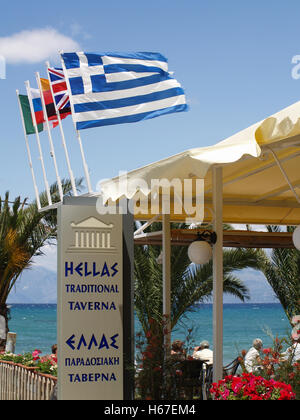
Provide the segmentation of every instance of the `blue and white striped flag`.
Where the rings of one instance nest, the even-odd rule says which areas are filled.
[[[70,92],[70,99],[73,119],[78,130],[100,126],[133,122],[156,117],[165,114],[187,110],[186,98],[180,84],[170,75],[166,58],[158,53],[147,52],[129,53],[107,53],[99,54],[79,52],[75,53],[63,53],[61,57],[66,79]]]

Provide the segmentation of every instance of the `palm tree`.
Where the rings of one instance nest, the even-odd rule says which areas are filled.
[[[36,201],[28,205],[26,199],[22,201],[19,196],[11,203],[9,199],[9,193],[7,192],[3,201],[0,196],[0,316],[4,318],[6,331],[8,331],[8,309],[6,303],[9,294],[24,269],[30,266],[34,256],[42,254],[42,247],[47,243],[56,237],[57,225],[56,210],[51,210],[42,213],[38,211]],[[50,189],[53,203],[58,202],[59,200],[57,183],[54,183]],[[65,195],[71,195],[71,183],[67,180],[63,180],[63,191]],[[47,202],[46,193],[40,195],[41,206],[46,206]],[[5,345],[6,339],[0,338],[0,351]],[[82,182],[81,178],[76,182],[80,189]]]
[[[172,246],[171,259],[171,323],[172,329],[187,311],[192,311],[194,303],[201,302],[205,302],[211,297],[213,288],[213,270],[212,261],[202,266],[196,266],[190,263],[187,253],[187,247]],[[162,267],[156,261],[161,249],[157,246],[135,246],[135,263],[134,267],[135,281],[135,306],[137,315],[145,333],[150,330],[149,320],[154,319],[160,324],[162,320]],[[259,270],[262,256],[260,251],[253,249],[230,249],[224,250],[224,293],[228,293],[237,297],[242,301],[249,300],[249,292],[244,283],[233,273],[248,267]],[[152,230],[160,230],[159,224],[152,224]],[[181,224],[180,228],[185,227]]]
[[[290,322],[294,315],[300,315],[300,252],[296,249],[277,248],[272,250],[271,254],[264,253],[265,258],[260,260],[261,269],[267,280],[281,304]],[[267,226],[267,230],[270,232],[280,232],[282,229],[278,226]],[[287,232],[293,232],[294,228],[289,226],[287,228]]]

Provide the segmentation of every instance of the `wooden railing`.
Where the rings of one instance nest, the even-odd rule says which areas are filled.
[[[7,361],[0,361],[0,400],[49,400],[51,396],[57,381],[57,378],[50,375],[47,375],[36,372],[34,368],[26,367],[22,365]]]

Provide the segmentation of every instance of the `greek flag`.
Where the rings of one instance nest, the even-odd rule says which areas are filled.
[[[65,53],[61,54],[63,67],[70,94],[70,100],[73,119],[78,130],[94,127],[116,124],[135,122],[174,112],[187,111],[186,98],[180,84],[170,75],[166,58],[158,53],[147,52],[129,53],[107,53],[99,54],[78,52],[76,53]]]

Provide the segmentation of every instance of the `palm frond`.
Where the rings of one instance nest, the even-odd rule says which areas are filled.
[[[7,298],[9,293],[24,269],[29,267],[33,256],[41,254],[41,248],[50,240],[56,236],[57,222],[55,210],[44,213],[39,213],[36,201],[25,207],[26,199],[22,201],[20,197],[16,198],[10,206],[9,194],[7,191],[3,200],[0,197],[0,304],[5,304]],[[57,182],[50,187],[53,202],[58,201],[58,189]],[[65,194],[71,194],[71,184],[69,180],[63,180],[63,189]],[[46,206],[46,193],[45,192],[40,195],[41,204]],[[78,187],[83,183],[81,179],[77,181]]]
[[[264,259],[261,264],[261,270],[281,304],[289,320],[291,321],[292,317],[300,313],[300,252],[295,249],[276,248],[272,250],[271,255],[264,253]],[[281,226],[267,226],[267,230],[270,232],[278,232],[282,231]],[[293,233],[294,227],[288,226],[286,230]]]
[[[187,247],[172,246],[171,257],[171,321],[172,329],[182,317],[189,311],[193,310],[194,305],[200,302],[204,302],[210,299],[212,295],[213,285],[213,269],[212,262],[201,266],[196,266],[190,263],[187,253]],[[157,246],[135,246],[135,302],[136,312],[139,319],[145,332],[149,329],[149,319],[153,318],[160,322],[162,318],[162,268],[157,264],[156,259],[159,254],[161,248]],[[265,256],[260,251],[251,249],[232,249],[224,251],[224,292],[237,297],[242,301],[249,300],[249,291],[245,285],[232,273],[248,267],[259,269]],[[161,223],[156,223],[148,227],[148,231],[161,230]],[[176,224],[171,227],[184,229],[185,225]],[[231,225],[226,227],[230,229]]]

